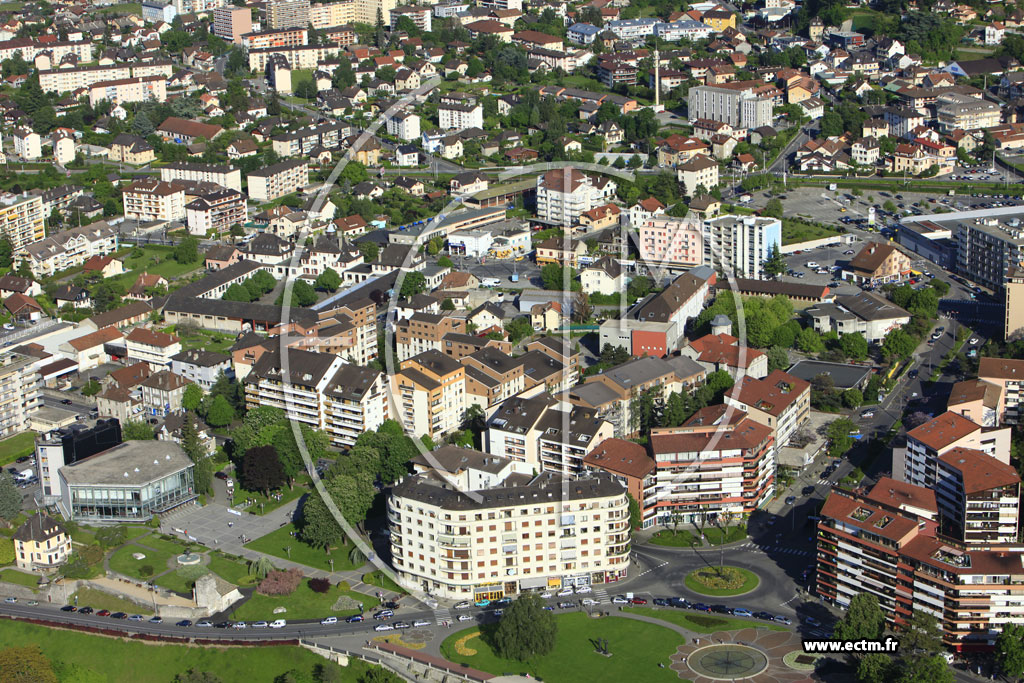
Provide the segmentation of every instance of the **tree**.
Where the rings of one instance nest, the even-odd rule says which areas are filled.
[[[358,683],[401,683],[402,679],[398,676],[390,671],[381,667],[374,667],[369,669],[358,678]]]
[[[531,322],[529,318],[525,316],[520,316],[506,322],[504,328],[509,336],[509,341],[514,344],[525,338],[529,337],[533,334],[533,330]]]
[[[267,496],[272,489],[280,488],[285,482],[285,473],[276,451],[272,446],[259,446],[248,450],[242,458],[242,463],[241,477],[243,486],[249,491],[261,491]]]
[[[197,411],[201,403],[203,396],[203,391],[197,384],[191,383],[185,387],[182,399],[182,407],[187,411]]]
[[[177,674],[173,680],[173,683],[222,683],[222,679],[217,675],[204,671],[200,671],[190,668],[184,673]]]
[[[857,332],[844,334],[840,336],[839,344],[840,348],[846,357],[853,360],[863,360],[867,358],[868,352],[868,344],[862,333]]]
[[[916,347],[916,342],[903,328],[896,328],[887,333],[882,344],[882,351],[884,355],[888,357],[903,358],[910,356],[914,351]]]
[[[13,246],[7,235],[0,237],[0,267],[8,268],[12,266],[13,260]]]
[[[773,277],[786,273],[788,267],[781,253],[778,243],[774,243],[772,249],[772,255],[764,262],[763,269],[766,274]],[[774,199],[770,201],[778,201]]]
[[[57,683],[58,679],[51,664],[38,645],[32,644],[19,647],[10,647],[0,650],[0,669],[3,673],[3,680],[9,683]]]
[[[410,298],[426,290],[426,282],[425,277],[421,272],[413,271],[405,274],[400,291],[400,298]]]
[[[784,208],[781,200],[777,198],[773,198],[768,200],[765,207],[762,211],[762,215],[780,219],[784,216]]]
[[[783,370],[787,370],[790,366],[787,348],[779,346],[772,346],[767,350],[768,368],[769,372],[778,369]]]
[[[306,307],[310,306],[316,302],[318,297],[313,286],[304,280],[298,279],[293,282],[291,292],[290,305],[294,307]],[[283,304],[284,296],[283,291],[278,300],[279,305]]]
[[[14,549],[13,540],[6,537],[0,537],[0,567],[14,563],[16,558]]]
[[[247,303],[254,301],[253,295],[245,284],[236,282],[231,284],[222,296],[222,300],[227,301],[231,301]]]
[[[215,396],[206,415],[206,422],[213,427],[222,427],[231,423],[235,415],[235,410],[223,395]]]
[[[996,641],[996,657],[1002,671],[1006,675],[1016,679],[1024,678],[1024,624],[1006,623]]]
[[[207,452],[199,437],[199,433],[194,421],[193,412],[186,412],[181,430],[181,447],[194,464],[193,471],[194,484],[196,492],[200,494],[210,494],[213,489],[213,467]]]
[[[642,517],[642,512],[639,503],[632,495],[633,494],[627,492],[627,496],[630,516],[630,529],[637,529],[641,528],[643,522]]]
[[[12,522],[19,515],[21,510],[22,496],[15,484],[12,476],[8,471],[0,472],[0,517],[8,522]]]
[[[572,321],[578,323],[583,323],[587,321],[593,313],[594,307],[590,302],[589,295],[585,292],[581,290],[574,293],[572,307]]]
[[[122,426],[122,438],[125,440],[151,440],[155,439],[155,433],[152,427],[145,422],[128,420]]]
[[[444,311],[452,311],[456,310],[456,306],[454,302],[451,298],[447,297],[442,301],[440,308]]]
[[[908,661],[918,662],[926,658],[940,653],[943,649],[941,631],[939,624],[936,618],[930,614],[919,610],[914,610],[903,631],[901,641],[901,652]]]
[[[131,125],[131,130],[137,135],[144,138],[154,133],[155,127],[145,111],[140,111],[135,117]]]
[[[95,537],[98,543],[104,548],[110,548],[118,546],[124,543],[126,539],[126,529],[122,526],[114,526],[110,527],[102,527],[96,530]]]
[[[265,578],[269,573],[275,569],[272,563],[268,557],[262,555],[255,560],[253,560],[248,563],[247,570],[249,575],[261,580]]]
[[[379,246],[375,243],[369,242],[358,243],[358,249],[362,255],[365,262],[373,262],[378,258],[379,252]]]
[[[845,614],[835,626],[833,637],[838,640],[878,640],[885,631],[885,617],[874,594],[864,592],[854,595]]]
[[[888,655],[879,653],[870,653],[865,655],[860,660],[857,667],[856,676],[858,683],[889,683],[892,679],[892,674],[896,664],[894,660]]]
[[[862,392],[856,388],[850,388],[842,392],[842,399],[843,403],[847,408],[854,409],[862,405],[864,398]]]
[[[453,264],[452,260],[446,255],[442,255],[438,260],[438,266],[442,268],[452,268]]]
[[[338,273],[330,268],[328,268],[318,275],[315,281],[315,288],[330,292],[335,292],[341,286],[341,279]]]
[[[261,296],[270,292],[277,286],[277,280],[270,273],[265,270],[258,270],[247,280],[257,293]]]
[[[677,392],[672,392],[666,401],[661,418],[661,426],[670,427],[680,426],[686,420],[688,416],[685,403],[682,395]]]
[[[825,350],[825,346],[821,337],[816,331],[811,328],[803,328],[797,336],[796,340],[797,348],[806,353],[819,353]]]
[[[350,474],[339,474],[330,478],[325,485],[332,501],[347,522],[354,526],[359,526],[364,522],[376,495],[372,473],[363,471]],[[302,509],[301,535],[303,540],[313,546],[323,548],[327,552],[338,545],[343,537],[342,529],[324,501],[318,494],[308,498]]]
[[[549,654],[554,648],[557,632],[557,626],[553,613],[543,609],[543,604],[539,597],[532,593],[523,593],[505,611],[494,632],[493,639],[496,652],[503,658],[524,661]]]
[[[193,236],[187,236],[180,242],[176,246],[173,253],[174,260],[181,264],[190,264],[199,261],[200,257],[198,249],[199,243],[198,239]]]

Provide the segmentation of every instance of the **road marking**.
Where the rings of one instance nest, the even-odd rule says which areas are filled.
[[[780,606],[785,606],[789,604],[791,602],[798,599],[799,597],[799,592],[792,597],[788,600],[782,603],[780,603]]]
[[[659,564],[644,571],[636,576],[637,579],[644,576],[647,574],[668,564],[669,562],[666,560]]]

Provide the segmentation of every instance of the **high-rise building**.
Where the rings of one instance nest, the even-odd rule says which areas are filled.
[[[1008,271],[1005,284],[1005,308],[1004,339],[1009,340],[1015,340],[1024,336],[1024,271],[1018,266],[1011,266]]]
[[[764,86],[755,82],[728,83],[727,84],[699,86],[689,89],[689,116],[691,121],[702,118],[728,123],[735,129],[752,129],[771,124],[773,115],[773,100],[761,91]]]
[[[329,2],[310,4],[310,24],[317,29],[324,29],[338,27],[353,23],[356,19],[356,0],[343,0],[339,2]]]
[[[30,416],[43,406],[40,392],[39,359],[19,353],[11,353],[0,358],[0,435],[5,437],[29,429]]]
[[[12,248],[15,252],[34,242],[44,239],[45,235],[45,228],[42,197],[36,196],[6,194],[0,196],[0,232],[10,240]]]
[[[227,6],[214,9],[213,33],[218,36],[237,45],[241,45],[243,35],[252,31],[252,19],[250,7]]]
[[[267,3],[266,10],[267,21],[269,29],[304,28],[310,24],[310,7],[309,0],[271,0]]]
[[[355,0],[356,4],[356,14],[355,21],[375,26],[379,21],[385,24],[389,21],[390,12],[397,4],[396,0]]]
[[[774,245],[782,245],[781,232],[781,221],[775,218],[747,216],[725,215],[704,222],[704,264],[730,275],[755,279],[761,279],[763,263],[771,256]]]

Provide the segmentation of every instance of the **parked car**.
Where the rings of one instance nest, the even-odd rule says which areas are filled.
[[[570,596],[574,594],[572,587],[564,587],[555,594],[559,597],[563,597]]]
[[[818,619],[809,616],[804,619],[804,623],[809,626],[814,627],[821,627],[821,623]]]
[[[792,621],[788,617],[781,615],[776,615],[773,620],[778,623],[786,625],[791,625]]]
[[[796,499],[796,497],[791,495],[792,496],[788,496],[785,500],[785,505],[790,505],[794,503]]]
[[[232,624],[232,628],[237,629],[245,629],[247,628],[247,624],[243,621],[239,621]]]
[[[80,614],[84,614],[89,615],[94,613],[94,609],[89,606],[84,606],[86,607],[83,607],[78,610]]]
[[[767,612],[763,611],[758,611],[753,614],[753,617],[762,620],[769,621],[773,621],[774,619],[773,615]]]
[[[588,585],[583,585],[575,587],[575,594],[584,594],[592,592],[592,588]]]
[[[353,615],[346,618],[345,621],[347,623],[358,623],[364,621],[365,617],[361,615]],[[337,623],[336,617],[335,621],[326,623]],[[325,622],[328,620],[324,620]]]
[[[252,624],[253,629],[254,628],[266,628],[269,626],[268,622],[260,620]]]
[[[461,622],[473,620],[473,617],[467,614],[460,614],[457,618],[457,620]]]
[[[76,612],[78,608],[73,605],[66,605],[62,607],[61,606],[61,611],[66,612]]]
[[[413,626],[418,628],[419,627],[423,627],[430,626],[431,622],[427,620],[421,620],[417,620],[413,622]]]
[[[335,616],[331,616],[321,620],[320,623],[322,625],[332,625],[338,623],[338,618]],[[346,618],[346,622],[351,623],[355,620],[362,621],[362,615],[354,615]]]
[[[721,614],[731,614],[732,610],[728,606],[721,604],[715,604],[711,606],[711,612]]]
[[[176,626],[185,628],[187,627],[191,627],[193,622],[188,619],[184,619],[176,623]]]
[[[282,619],[276,619],[269,624],[269,627],[275,629],[283,628],[287,624],[286,620]]]
[[[112,614],[111,613],[111,618],[114,619],[126,619],[128,615],[126,613],[122,612],[116,612]]]
[[[468,601],[463,601],[454,605],[453,609],[459,610],[468,609],[472,606]]]
[[[652,602],[654,605],[661,606],[669,606],[669,601],[664,598],[654,598]]]
[[[629,604],[630,601],[623,596],[615,596],[612,600],[612,604]]]
[[[562,609],[569,609],[575,607],[575,603],[567,601],[563,601],[558,603],[558,607]]]
[[[149,619],[149,623],[156,624],[161,624],[163,620],[160,616],[155,616]]]
[[[412,627],[408,622],[398,621],[393,624],[395,629],[407,629]]]
[[[145,620],[145,619],[142,615],[136,614],[134,614],[128,617],[129,622],[130,621],[137,622],[141,622]]]
[[[111,613],[109,610],[103,609],[97,612],[96,611],[96,615],[100,617],[109,617]]]
[[[194,625],[199,628],[213,628],[213,623],[208,620],[201,620]]]
[[[634,597],[631,601],[631,604],[638,605],[645,605],[647,604],[647,600],[643,598],[638,597]]]
[[[751,611],[745,608],[734,608],[732,611],[733,616],[752,617],[753,615]]]
[[[394,630],[394,626],[386,623],[375,625],[374,630],[378,632],[389,631]],[[461,615],[464,616],[466,615]]]
[[[704,603],[695,603],[692,607],[694,610],[702,612],[711,612],[711,607]]]

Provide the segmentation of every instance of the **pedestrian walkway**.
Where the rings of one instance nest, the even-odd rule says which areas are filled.
[[[453,619],[453,618],[449,609],[440,605],[434,611],[437,625],[442,625],[446,623],[450,623]]]

